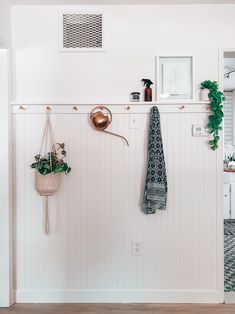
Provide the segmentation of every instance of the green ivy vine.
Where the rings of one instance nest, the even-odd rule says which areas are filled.
[[[224,114],[223,113],[223,107],[222,103],[225,99],[224,95],[218,88],[218,83],[215,81],[206,80],[201,83],[201,89],[209,89],[210,92],[209,92],[208,96],[210,100],[210,102],[212,113],[209,117],[208,128],[210,133],[213,134],[213,139],[209,140],[209,144],[212,150],[216,150],[218,148],[219,136],[219,132],[222,128],[221,124],[222,124]]]

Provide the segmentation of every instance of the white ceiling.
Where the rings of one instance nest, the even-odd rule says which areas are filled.
[[[94,4],[92,5],[106,4],[104,5],[113,4],[127,4],[125,5],[136,4],[144,5],[151,4],[222,4],[235,4],[235,0],[7,0],[11,3],[9,4],[24,5],[55,5],[60,4],[64,5],[85,4],[89,5]]]

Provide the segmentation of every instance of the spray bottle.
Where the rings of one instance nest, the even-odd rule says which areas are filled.
[[[152,90],[150,86],[154,83],[151,80],[147,79],[142,79],[143,83],[144,81],[144,86],[146,86],[145,90],[144,91],[144,101],[152,101]]]

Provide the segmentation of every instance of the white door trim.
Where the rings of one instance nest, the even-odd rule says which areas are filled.
[[[0,156],[0,227],[0,256],[1,254],[0,263],[0,307],[7,307],[14,303],[13,288],[13,248],[12,237],[13,233],[12,222],[12,171],[11,154],[12,140],[11,115],[9,101],[10,103],[10,82],[11,78],[10,71],[10,49],[0,49],[0,106],[1,110],[0,119],[0,141],[1,145]]]

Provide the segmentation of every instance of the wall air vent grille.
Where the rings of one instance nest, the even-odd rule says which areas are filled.
[[[61,50],[66,51],[96,51],[103,50],[103,14],[68,14],[63,13],[61,18],[62,22],[62,35],[60,39],[60,46]]]

